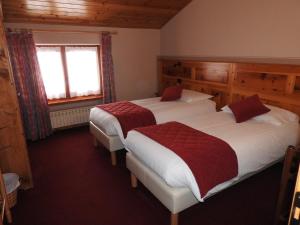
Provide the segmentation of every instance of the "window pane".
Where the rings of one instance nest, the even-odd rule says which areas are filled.
[[[70,93],[71,97],[79,96],[83,96],[95,94],[100,94],[100,87],[99,64],[97,47],[66,47],[66,52],[67,64],[69,83]]]
[[[66,98],[65,83],[63,68],[60,47],[37,47],[37,54],[43,80],[48,100],[49,99],[51,99]]]

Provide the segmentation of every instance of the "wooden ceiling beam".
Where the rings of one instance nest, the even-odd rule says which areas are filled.
[[[84,18],[72,15],[68,16],[63,16],[48,14],[32,16],[33,17],[26,17],[26,14],[11,14],[8,16],[15,19],[12,21],[7,21],[5,22],[26,23],[44,23],[74,25],[100,26],[107,27],[111,27],[111,24],[119,24],[115,27],[128,28],[141,28],[139,27],[148,28],[152,28],[159,29],[161,25],[161,18],[149,17],[124,16],[119,16],[116,18],[110,15],[103,16],[99,20],[97,16],[92,20],[89,18]]]
[[[20,18],[16,17],[16,19],[12,22],[16,23],[20,23],[45,24],[62,25],[62,24],[66,25],[83,26],[94,26],[107,27],[111,27],[113,26],[107,24],[114,24],[118,21],[118,26],[114,26],[114,27],[123,28],[133,28],[154,29],[159,29],[160,27],[160,23],[153,21],[147,20],[149,21],[137,21],[135,20],[133,21],[127,18],[126,19],[120,18],[116,22],[115,20],[113,21],[107,20],[104,22],[85,20],[78,18],[73,19],[53,18],[45,18],[47,17],[39,18],[28,18],[24,19],[23,17]]]
[[[150,16],[164,18],[168,18],[176,14],[176,12],[172,12],[172,11],[165,13],[154,12],[137,11],[133,11],[129,9],[119,9],[115,8],[105,9],[100,9],[96,11],[90,10],[76,10],[64,9],[55,11],[50,8],[39,8],[23,10],[22,9],[10,10],[6,10],[9,9],[13,9],[9,7],[7,9],[6,7],[5,15],[8,15],[12,13],[15,14],[21,14],[31,16],[42,14],[42,15],[46,14],[63,15],[71,14],[85,16],[91,17],[95,16],[99,16],[108,14],[117,16],[124,15],[130,15],[140,17],[138,16],[143,16],[147,17]]]
[[[96,12],[92,11],[87,11],[89,12],[67,10],[61,11],[53,11],[50,9],[43,8],[41,9],[31,9],[26,11],[22,10],[6,11],[5,15],[9,18],[13,18],[12,16],[20,15],[21,16],[26,17],[30,16],[31,17],[35,17],[39,16],[46,17],[78,17],[83,19],[87,19],[89,18],[94,20],[98,20],[100,21],[108,17],[127,17],[146,18],[150,18],[155,19],[160,21],[164,20],[164,21],[169,19],[169,17],[174,15],[174,12],[173,12],[166,14],[158,14],[154,12],[148,12],[134,11],[134,12],[127,10],[121,10],[112,8],[108,10],[101,9]]]
[[[31,16],[29,17],[40,16],[45,16],[49,15],[58,16],[76,16],[84,18],[96,18],[101,20],[102,17],[111,16],[117,17],[120,16],[141,17],[151,17],[156,18],[162,21],[163,20],[168,20],[170,16],[174,15],[173,13],[163,14],[145,13],[137,12],[131,13],[133,12],[122,10],[124,11],[112,10],[103,10],[95,12],[91,11],[92,12],[74,11],[68,10],[60,11],[56,11],[44,9],[33,9],[35,10],[30,9],[25,12],[20,10],[12,12],[6,13],[5,14],[6,17],[9,17],[14,14],[18,14],[22,15],[26,17]]]
[[[12,13],[6,15],[13,18],[14,16],[14,19],[10,21],[10,20],[5,21],[7,22],[11,22],[17,19],[17,18],[22,19],[22,18],[27,19],[36,19],[40,18],[51,19],[49,18],[72,20],[72,19],[91,20],[91,15],[88,16],[90,17],[85,17],[79,14],[76,14],[68,12],[63,12],[56,14],[49,13],[45,13],[42,15],[43,12],[39,12],[38,14],[31,15],[30,17],[26,16],[29,14],[25,14],[22,12],[16,12]],[[95,15],[92,17],[94,22],[97,22],[103,24],[106,20],[110,19],[114,20],[118,20],[118,18],[136,20],[144,21],[146,20],[151,21],[156,21],[161,24],[162,18],[167,21],[168,17],[163,17],[157,18],[152,16],[138,15],[132,15],[123,13],[121,14],[116,18],[113,14],[109,13],[105,13],[103,14]]]

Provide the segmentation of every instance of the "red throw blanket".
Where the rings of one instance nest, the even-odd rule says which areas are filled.
[[[155,125],[156,123],[155,117],[151,111],[147,109],[130,102],[126,101],[120,101],[122,102],[110,103],[111,104],[98,105],[97,107],[111,114],[117,118],[119,122],[122,129],[124,138],[126,138],[129,131],[135,128],[152,125]]]
[[[140,128],[137,128],[136,130],[154,140],[160,144],[171,150],[184,160],[191,170],[199,186],[202,199],[207,193],[207,192],[217,185],[234,178],[238,173],[238,166],[236,154],[230,146],[225,141],[192,128],[177,122],[168,122],[168,123]]]

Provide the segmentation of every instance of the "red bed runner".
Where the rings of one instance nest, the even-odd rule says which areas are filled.
[[[238,166],[236,154],[230,146],[225,141],[192,128],[183,124],[176,122],[168,122],[168,123],[135,129],[139,132],[145,135],[171,150],[184,160],[191,170],[199,186],[202,198],[206,195],[208,191],[217,185],[234,178],[238,173]]]
[[[155,117],[151,111],[147,109],[133,103],[126,101],[121,101],[121,102],[99,105],[97,107],[111,114],[117,118],[119,122],[122,129],[124,138],[126,138],[129,131],[135,128],[152,125],[155,125],[156,123]]]

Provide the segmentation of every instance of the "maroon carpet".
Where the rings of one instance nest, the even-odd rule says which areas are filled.
[[[20,191],[18,205],[13,209],[14,225],[151,225],[169,225],[169,211],[141,185],[135,190],[130,187],[130,178],[124,162],[124,152],[118,153],[119,163],[115,168],[111,166],[109,153],[102,148],[94,149],[91,137],[86,127],[77,129],[59,132],[45,140],[30,144],[29,148],[35,187],[28,191]],[[260,174],[253,177],[208,199],[205,203],[199,204],[188,209],[181,213],[179,219],[180,225],[271,225],[274,213],[280,179],[281,165],[276,165]]]

